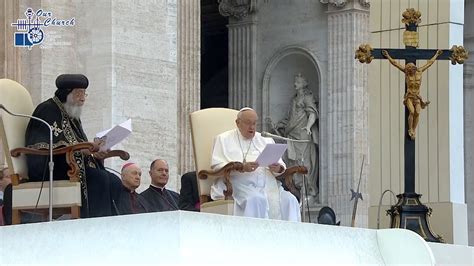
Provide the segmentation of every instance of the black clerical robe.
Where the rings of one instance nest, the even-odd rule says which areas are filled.
[[[168,190],[164,187],[163,189],[152,186],[150,186],[147,190],[143,191],[140,195],[147,201],[150,208],[150,212],[155,212],[168,211],[179,210],[178,204],[179,200],[179,194],[173,191]]]
[[[12,185],[10,184],[6,186],[6,187],[4,190],[3,206],[2,213],[3,211],[4,224],[7,225],[11,225],[12,223]]]
[[[82,191],[82,200],[81,217],[94,217],[112,215],[113,207],[111,193],[111,187],[121,186],[121,180],[115,175],[106,171],[102,163],[91,156],[84,156],[81,151],[74,152],[74,158],[79,166],[79,174]],[[53,129],[53,148],[57,148],[88,141],[81,124],[81,120],[70,117],[65,110],[63,105],[56,96],[38,105],[33,114],[33,116],[43,119],[51,125]],[[35,120],[30,120],[25,135],[25,142],[28,147],[39,149],[49,149],[49,131],[45,125]],[[28,155],[27,158],[29,181],[48,181],[48,156]],[[54,180],[68,179],[67,172],[69,168],[66,162],[65,155],[57,155],[53,157],[54,163]]]
[[[179,196],[179,207],[181,210],[196,211],[200,211],[199,204],[199,196],[197,184],[197,179],[196,172],[189,172],[184,174],[181,178],[181,188]]]
[[[122,185],[117,196],[116,201],[114,198],[114,208],[117,215],[132,214],[149,212],[150,208],[147,202],[143,197],[143,196],[139,194],[134,191],[130,191],[129,189]]]

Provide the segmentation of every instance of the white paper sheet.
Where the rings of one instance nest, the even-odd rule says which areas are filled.
[[[131,134],[132,130],[131,119],[128,119],[128,120],[118,125],[114,126],[114,127],[103,131],[96,134],[96,138],[98,138],[103,142],[99,144],[100,146],[100,151],[105,151],[111,148],[115,145],[119,143]]]
[[[262,152],[255,161],[259,164],[259,167],[266,167],[274,163],[277,163],[287,148],[287,144],[267,144]]]

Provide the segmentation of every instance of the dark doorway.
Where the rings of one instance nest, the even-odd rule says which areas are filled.
[[[218,0],[202,0],[201,3],[201,109],[213,107],[228,107],[228,31],[227,26],[228,22],[228,18],[221,16],[218,10]]]

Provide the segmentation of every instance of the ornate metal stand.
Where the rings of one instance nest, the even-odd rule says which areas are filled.
[[[428,219],[431,215],[432,209],[426,206],[420,202],[421,194],[413,193],[405,193],[397,195],[398,200],[397,204],[391,207],[391,209],[386,211],[391,217],[390,228],[403,228],[411,230],[417,233],[427,241],[434,242],[444,242],[441,236],[437,235],[431,230]]]

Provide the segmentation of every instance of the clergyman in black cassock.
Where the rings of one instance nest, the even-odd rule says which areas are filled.
[[[168,211],[179,210],[179,194],[173,191],[167,190],[165,187],[168,181],[169,177],[169,170],[168,165],[166,161],[161,159],[157,159],[151,163],[149,174],[151,178],[151,184],[149,188],[141,193],[141,194],[149,204],[151,212],[155,212]]]
[[[64,74],[57,77],[56,82],[57,89],[54,97],[47,100],[38,105],[32,115],[48,122],[53,127],[53,148],[61,147],[88,141],[83,129],[80,117],[83,105],[87,96],[88,79],[82,74]],[[101,160],[104,153],[100,152],[91,154],[87,151],[76,151],[73,158],[78,162],[82,194],[82,200],[81,217],[96,217],[112,215],[113,205],[111,191],[122,183],[116,175],[106,171]],[[45,125],[35,120],[30,120],[25,135],[25,142],[28,147],[40,149],[49,149],[49,131]],[[29,176],[29,181],[48,181],[48,156],[28,155],[27,160]],[[54,180],[67,179],[68,166],[64,155],[58,155],[53,157],[54,163]]]
[[[121,188],[119,188],[117,197],[114,200],[114,205],[115,211],[117,215],[132,214],[149,212],[150,208],[148,204],[144,198],[139,194],[135,191],[140,185],[142,172],[140,168],[137,164],[133,163],[126,163],[122,168],[121,174],[122,184]]]
[[[179,196],[179,207],[181,210],[196,211],[200,212],[200,205],[199,194],[197,184],[197,180],[196,171],[192,171],[184,174],[181,178],[181,188]]]

